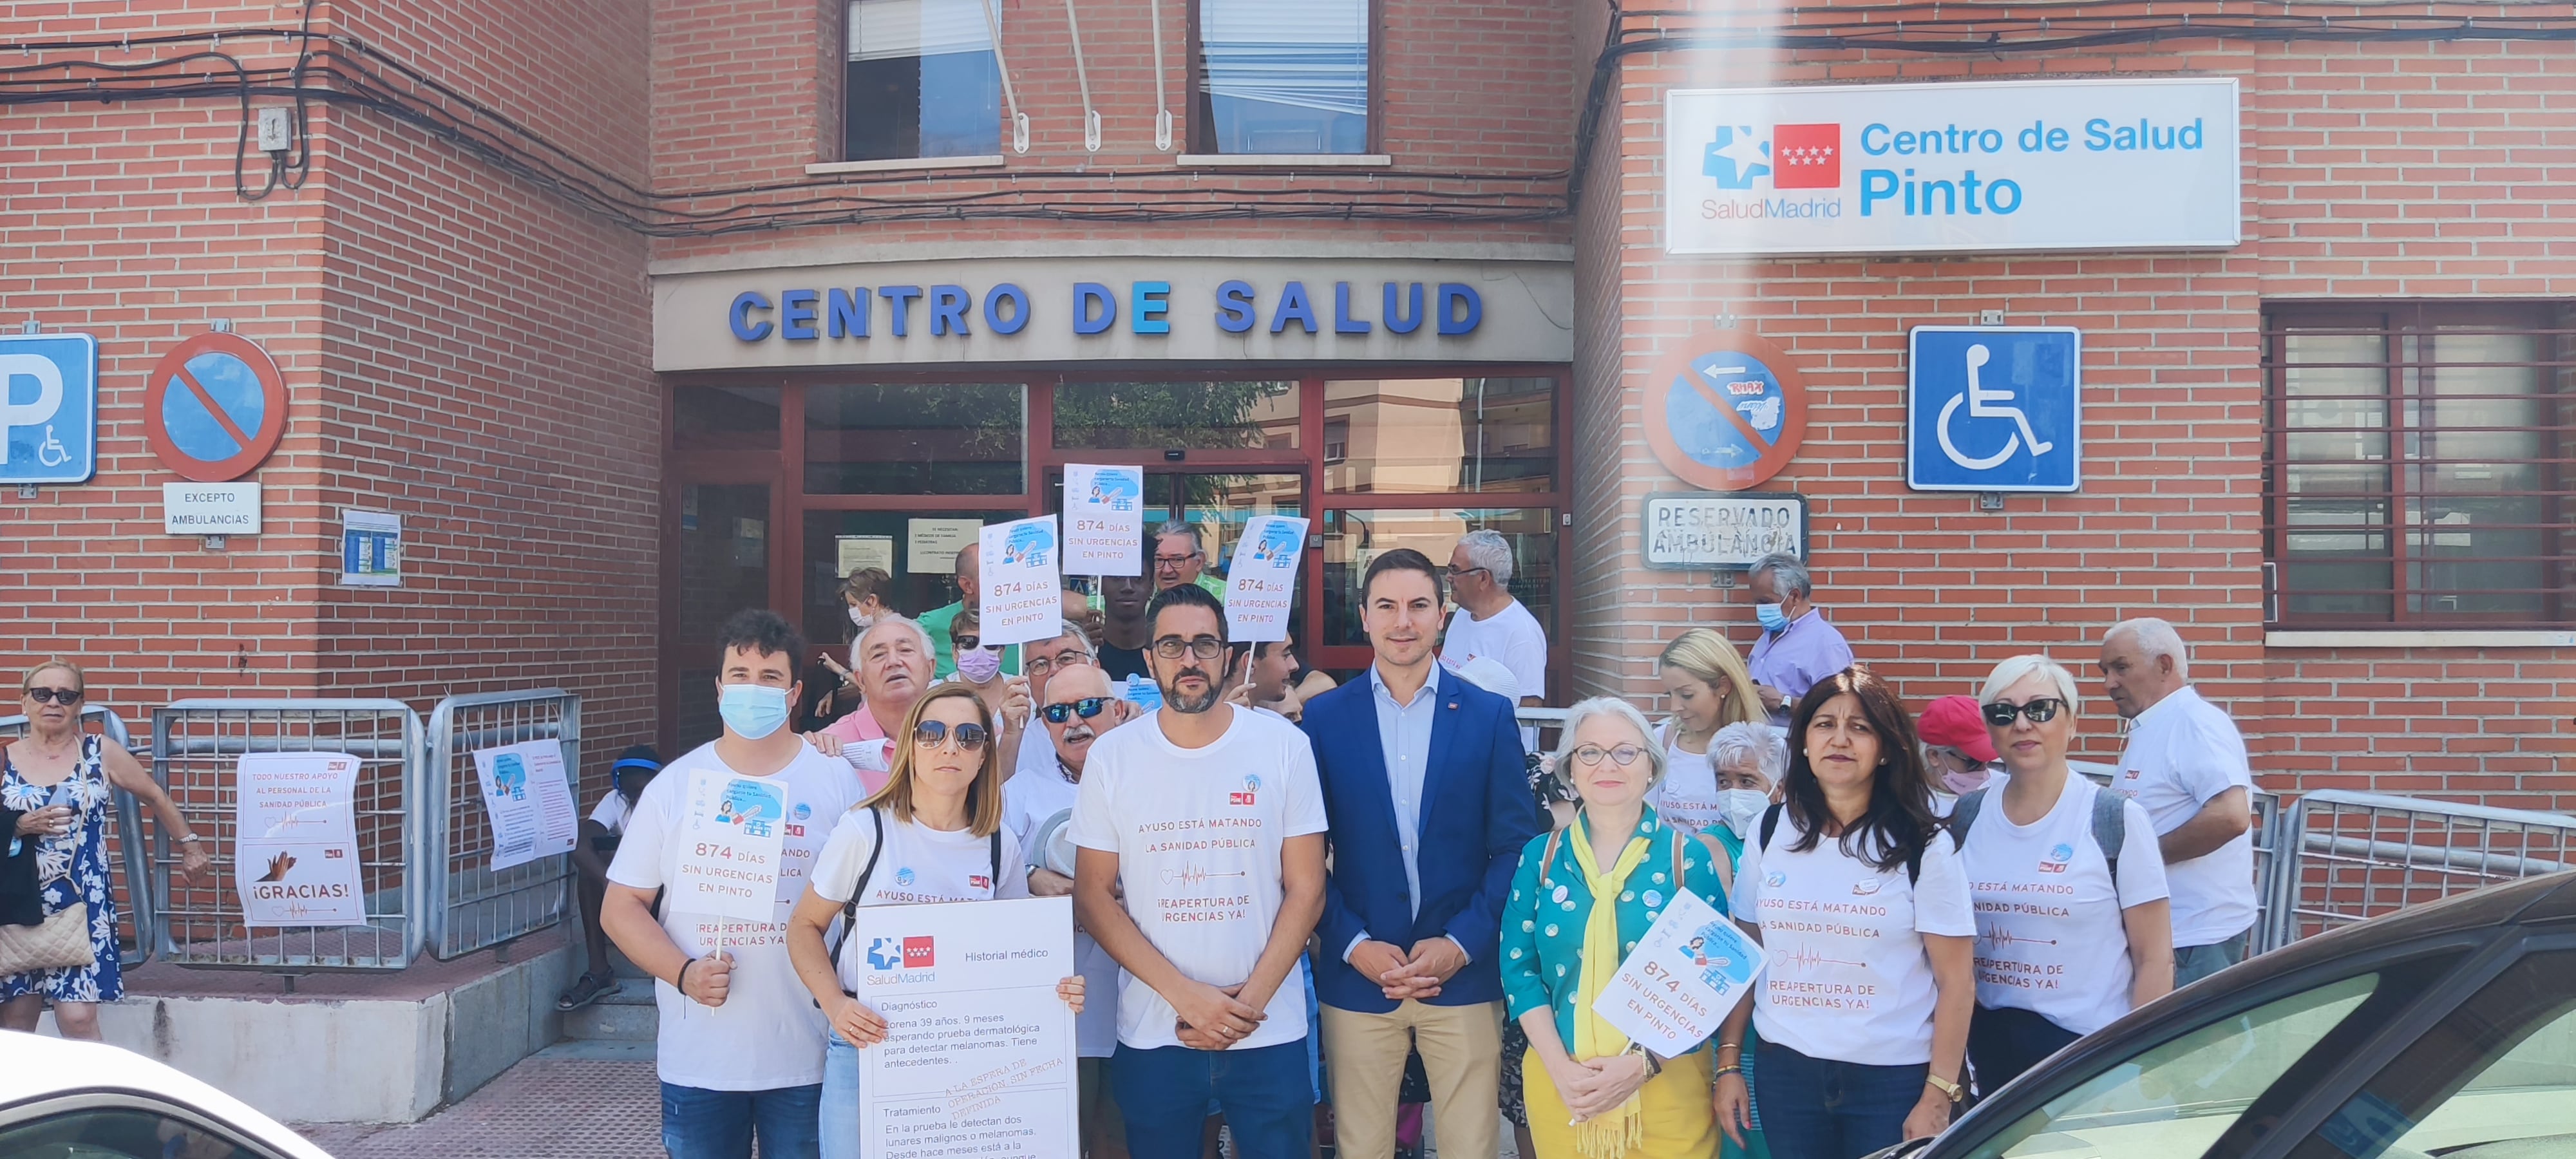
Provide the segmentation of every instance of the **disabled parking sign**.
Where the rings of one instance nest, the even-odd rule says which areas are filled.
[[[96,471],[97,343],[89,334],[0,335],[0,484],[75,484],[88,481]]]
[[[1978,327],[1920,326],[1909,334],[1908,484],[1912,489],[1993,492],[2072,492],[2081,484],[2080,331],[2065,327]]]

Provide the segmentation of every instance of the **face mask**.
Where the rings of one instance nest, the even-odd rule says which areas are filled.
[[[968,682],[979,684],[989,682],[999,673],[1002,663],[1002,655],[997,651],[980,648],[962,652],[956,656],[956,672]]]
[[[1989,770],[1981,769],[1973,773],[1944,772],[1941,777],[1943,785],[1954,795],[1964,794],[1982,788],[1992,776]]]
[[[720,715],[725,725],[738,736],[751,740],[762,739],[775,732],[786,723],[788,716],[786,691],[778,688],[751,684],[733,684],[722,687],[719,703]]]
[[[1741,837],[1749,834],[1751,826],[1770,803],[1768,795],[1758,790],[1735,789],[1718,792],[1716,802],[1718,811],[1729,826]]]
[[[1755,606],[1755,612],[1758,622],[1766,631],[1777,632],[1783,630],[1789,625],[1790,621],[1783,609],[1783,605],[1776,603],[1760,603]]]
[[[865,614],[859,606],[847,606],[847,612],[852,623],[858,628],[863,631],[875,622],[876,617]]]

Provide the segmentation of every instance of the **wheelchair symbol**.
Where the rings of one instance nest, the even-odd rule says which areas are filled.
[[[1968,470],[1986,470],[2004,463],[2026,441],[2034,458],[2051,450],[2054,444],[2040,440],[2021,407],[2001,405],[2015,401],[2010,390],[1983,388],[1979,369],[1991,359],[1989,348],[1982,343],[1969,346],[1965,353],[1967,388],[1962,395],[1952,397],[1940,411],[1935,429],[1938,444],[1952,462]],[[1950,434],[1950,420],[1963,401],[1968,405],[1970,418],[2011,418],[2018,428],[2006,441],[2001,450],[1983,458],[1972,458],[1958,449]]]
[[[53,424],[46,424],[45,429],[45,438],[36,451],[40,463],[47,467],[59,467],[69,461],[68,449],[55,437]]]

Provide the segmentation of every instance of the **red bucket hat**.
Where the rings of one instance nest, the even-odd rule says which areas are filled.
[[[1917,723],[1918,736],[1928,745],[1954,748],[1981,762],[1994,762],[1997,757],[1979,706],[1974,698],[1963,694],[1937,698],[1921,714]]]

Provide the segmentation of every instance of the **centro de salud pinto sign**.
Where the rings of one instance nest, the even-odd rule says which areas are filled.
[[[2232,77],[1673,90],[1667,94],[1666,221],[1668,252],[1675,254],[1792,254],[2228,248],[2242,241],[2238,84]]]

